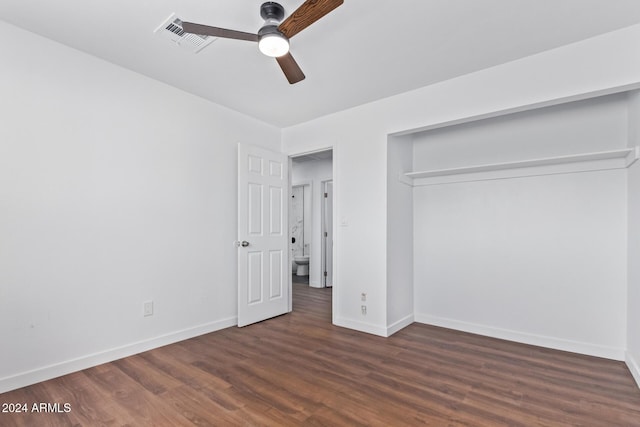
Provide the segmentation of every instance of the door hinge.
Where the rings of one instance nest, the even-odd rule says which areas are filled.
[[[325,198],[328,198],[328,193],[325,192],[324,195]]]
[[[324,272],[324,277],[327,277],[328,275],[327,271]]]
[[[325,232],[324,235],[326,237],[328,237],[328,232]]]

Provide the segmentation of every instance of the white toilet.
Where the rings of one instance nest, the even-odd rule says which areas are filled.
[[[294,256],[294,261],[297,265],[296,275],[299,276],[307,276],[309,273],[309,256],[304,255],[306,256]]]

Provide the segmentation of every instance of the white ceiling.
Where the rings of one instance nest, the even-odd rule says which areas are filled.
[[[523,57],[640,22],[640,0],[346,0],[343,5],[292,39],[292,53],[307,76],[301,84],[289,85],[275,61],[260,54],[255,43],[220,38],[196,55],[154,34],[154,30],[173,13],[188,21],[256,33],[263,22],[259,15],[260,0],[0,0],[0,19],[274,125],[284,127]],[[304,0],[281,0],[288,17]]]

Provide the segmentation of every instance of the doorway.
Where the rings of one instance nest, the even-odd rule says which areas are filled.
[[[305,274],[308,267],[308,280],[307,286],[311,288],[322,288],[334,286],[333,236],[333,149],[320,151],[291,156],[291,175],[290,224],[290,250],[292,262],[292,285],[296,286],[301,283],[305,283],[304,276],[298,276],[299,272]],[[304,228],[298,218],[303,209],[307,211],[303,221]],[[298,265],[296,259],[300,260],[304,263],[308,261],[307,267]],[[304,229],[304,237],[302,243],[298,238]],[[298,251],[305,257],[300,257]],[[306,207],[302,208],[303,201]]]
[[[312,229],[312,198],[313,194],[312,187],[313,183],[310,181],[292,185],[291,206],[289,213],[290,250],[292,265],[292,282],[300,284],[309,284],[309,274],[310,252]]]

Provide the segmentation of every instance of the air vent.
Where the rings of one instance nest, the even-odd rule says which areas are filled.
[[[182,20],[173,13],[169,18],[158,27],[154,32],[159,35],[172,41],[182,48],[192,52],[197,53],[217,39],[216,37],[196,35],[184,32],[182,28]]]

